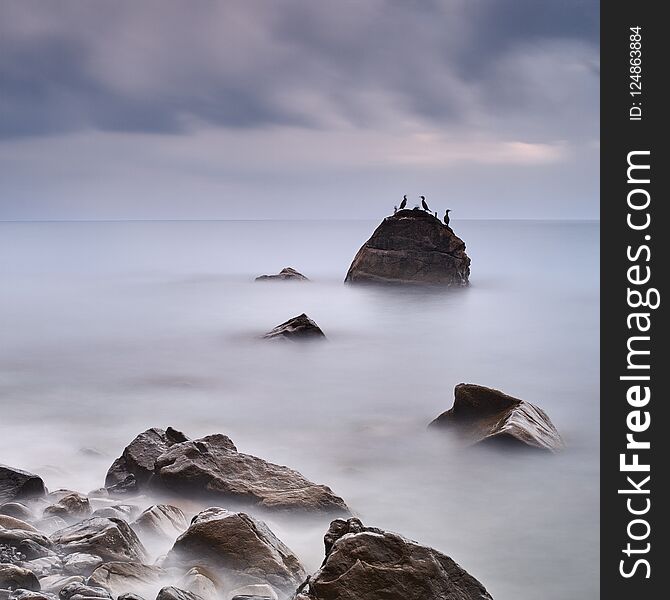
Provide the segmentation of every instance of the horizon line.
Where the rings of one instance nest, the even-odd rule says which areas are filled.
[[[127,219],[15,219],[0,219],[0,223],[115,223],[138,222],[359,222],[374,221],[378,218],[372,218],[344,219],[315,218],[279,219],[255,219],[251,218],[229,219],[153,219],[149,218]],[[508,221],[549,222],[600,222],[601,218],[496,218],[459,218],[458,221]]]

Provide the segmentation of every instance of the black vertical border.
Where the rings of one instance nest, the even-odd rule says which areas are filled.
[[[666,228],[667,205],[670,201],[667,182],[670,171],[667,148],[670,133],[666,113],[670,108],[667,90],[670,85],[670,23],[661,17],[664,3],[641,0],[635,2],[601,2],[601,566],[601,599],[643,600],[666,597],[670,577],[668,533],[670,450],[670,423],[667,406],[670,402],[667,380],[670,371],[666,306],[670,300],[666,284],[670,260],[663,260],[670,250]],[[628,337],[632,334],[627,325],[628,313],[637,312],[627,304],[627,271],[631,264],[626,253],[629,245],[635,248],[646,241],[651,249],[651,285],[661,292],[661,306],[651,312],[650,375],[651,400],[647,408],[651,415],[651,427],[645,434],[652,449],[639,452],[641,461],[650,461],[650,512],[644,516],[652,527],[648,540],[631,543],[640,547],[649,542],[649,553],[636,555],[650,562],[650,577],[646,579],[646,568],[638,568],[636,576],[625,578],[620,574],[620,561],[626,558],[628,570],[634,561],[623,552],[629,540],[627,526],[634,517],[626,506],[627,496],[617,492],[627,487],[626,474],[619,469],[620,454],[626,451],[627,417],[631,409],[625,396],[630,383],[618,379],[626,374]],[[627,226],[627,194],[632,188],[627,181],[628,153],[637,150],[650,150],[650,184],[644,187],[651,193],[651,225],[647,231],[637,233]],[[638,99],[630,96],[630,27],[642,27],[642,94]],[[632,102],[641,102],[642,120],[636,121],[628,119]],[[652,239],[642,241],[643,235],[650,235]]]

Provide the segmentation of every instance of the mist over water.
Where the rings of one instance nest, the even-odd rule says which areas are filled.
[[[331,486],[366,524],[392,530],[447,553],[484,584],[496,600],[555,600],[598,598],[598,459],[598,223],[584,222],[459,221],[454,217],[453,229],[466,243],[472,262],[471,288],[463,290],[394,289],[344,286],[342,281],[353,256],[378,223],[361,221],[301,222],[208,222],[0,223],[0,462],[38,472],[50,489],[69,488],[84,492],[102,486],[107,468],[136,434],[147,428],[172,426],[192,437],[218,432],[231,436],[240,451],[295,468],[311,480]],[[547,412],[568,445],[560,455],[511,454],[455,447],[443,432],[426,432],[427,423],[452,405],[454,386],[460,382],[483,384],[535,403]],[[323,559],[322,537],[329,520],[296,521],[264,516],[273,530],[313,571]],[[261,342],[256,337],[302,311],[314,319],[329,337],[327,343],[300,345]],[[312,279],[311,283],[254,283],[254,276],[278,272],[284,266],[294,267]]]

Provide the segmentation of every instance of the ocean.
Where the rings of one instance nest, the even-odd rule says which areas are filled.
[[[453,218],[452,227],[465,242],[472,261],[471,287],[451,290],[357,287],[342,284],[352,258],[379,223],[367,221],[0,222],[0,462],[41,474],[50,489],[66,488],[86,492],[102,485],[107,468],[136,434],[150,427],[174,427],[193,437],[217,432],[230,436],[240,450],[297,469],[311,480],[331,486],[366,524],[391,530],[448,554],[486,586],[496,600],[598,599],[599,593],[599,224],[595,222],[463,221]],[[451,406],[454,386],[462,381],[486,385],[537,404],[547,412],[568,445],[561,454],[507,453],[455,446],[444,432],[427,431],[428,422]],[[267,523],[312,571],[320,565],[328,519],[290,521],[280,517]],[[301,345],[262,342],[258,336],[303,311],[316,321],[328,338],[326,343]],[[313,280],[308,283],[256,283],[256,275],[274,273],[290,265]]]

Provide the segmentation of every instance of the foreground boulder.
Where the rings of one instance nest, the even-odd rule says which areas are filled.
[[[263,522],[255,519],[246,514],[213,507],[198,514],[193,520],[188,530],[177,539],[166,559],[166,564],[184,567],[203,566],[222,573],[227,588],[232,589],[245,585],[266,584],[288,595],[305,579],[305,572],[300,562],[290,549],[283,544]]]
[[[257,506],[266,509],[293,511],[335,513],[350,513],[343,499],[335,495],[329,487],[312,483],[296,471],[238,451],[229,437],[219,434],[215,434],[193,441],[184,442],[173,446],[156,460],[154,483],[173,493],[203,497],[218,501],[230,501]]]
[[[128,562],[143,562],[146,558],[146,550],[136,535],[127,523],[120,519],[95,517],[56,532],[50,538],[62,554],[84,553],[98,556],[107,561]]]
[[[39,581],[33,572],[25,568],[12,564],[4,564],[0,563],[0,588],[8,589],[12,590],[21,589],[36,591],[40,591],[40,585]]]
[[[454,406],[430,423],[430,427],[454,430],[466,444],[489,444],[503,445],[510,448],[523,447],[555,452],[563,448],[564,444],[559,434],[548,416],[543,410],[528,402],[509,396],[498,390],[478,385],[461,383],[455,387]]]
[[[25,499],[45,496],[46,490],[42,479],[37,475],[15,468],[0,464],[0,504],[11,502],[15,500]]]
[[[431,548],[420,545],[397,534],[363,526],[359,520],[351,518],[347,521],[339,519],[333,522],[325,537],[326,557],[321,568],[300,586],[293,600],[355,600],[370,599],[399,600],[492,600],[483,585],[447,556]]]
[[[345,282],[356,283],[428,284],[460,287],[469,285],[470,260],[465,251],[465,243],[448,227],[431,214],[420,210],[402,210],[384,220],[357,253],[345,278]]]
[[[278,274],[270,275],[262,275],[256,278],[255,281],[309,281],[308,278],[291,267],[284,267]]]
[[[152,428],[138,435],[124,450],[121,456],[116,459],[108,471],[105,481],[105,487],[118,493],[123,492],[131,492],[147,483],[153,474],[155,461],[160,455],[176,443],[184,442],[188,439],[180,432],[171,428],[164,430],[156,428]]]
[[[275,327],[264,335],[262,339],[270,339],[275,340],[277,339],[295,341],[325,339],[325,335],[316,323],[305,314],[302,314],[287,321]]]

